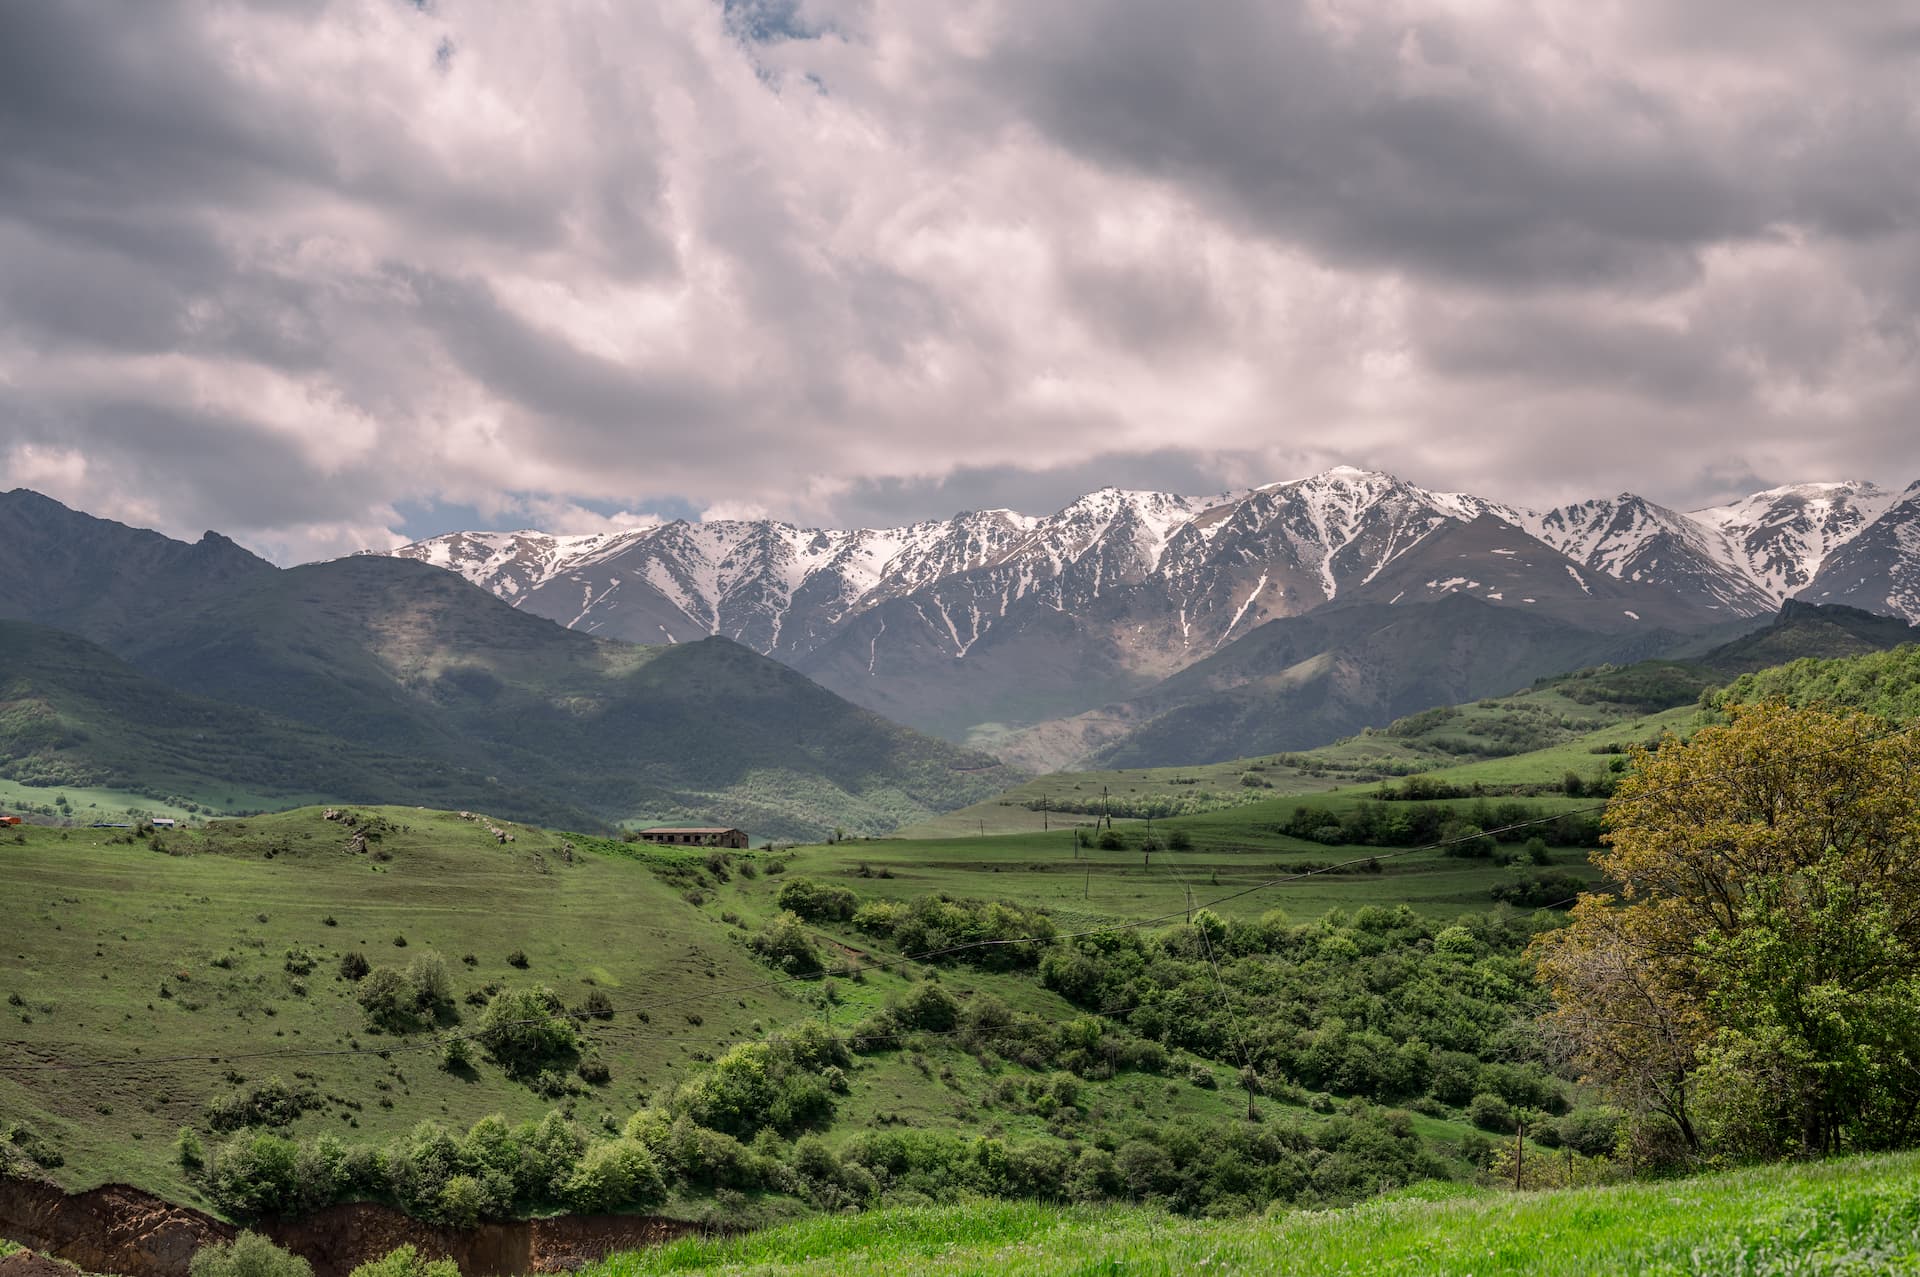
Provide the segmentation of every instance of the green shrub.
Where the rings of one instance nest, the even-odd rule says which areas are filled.
[[[1473,1125],[1484,1130],[1506,1133],[1515,1130],[1513,1111],[1508,1101],[1497,1095],[1487,1092],[1474,1095],[1468,1105],[1467,1114]]]
[[[420,1254],[411,1243],[400,1246],[380,1259],[367,1262],[352,1270],[349,1277],[461,1277],[458,1266],[450,1259],[429,1260]]]
[[[893,1019],[904,1029],[945,1032],[954,1028],[959,1021],[960,1005],[938,983],[926,982],[918,985],[892,1010]]]
[[[823,962],[798,915],[784,910],[770,921],[749,942],[750,948],[761,960],[789,974],[810,975],[823,970]]]
[[[806,877],[793,877],[782,884],[776,899],[778,907],[811,921],[844,921],[853,917],[859,902],[853,892],[845,888],[820,884]]]
[[[360,981],[356,997],[370,1027],[387,1032],[403,1034],[424,1027],[419,991],[401,970],[381,966],[373,969]]]
[[[657,1203],[664,1197],[664,1183],[653,1153],[646,1145],[636,1140],[621,1138],[596,1144],[589,1149],[568,1181],[565,1190],[566,1201],[576,1210],[598,1212]]]
[[[474,1036],[490,1058],[513,1076],[532,1077],[550,1066],[561,1064],[577,1050],[578,1038],[573,1022],[565,1016],[562,1002],[550,988],[539,986],[504,990],[487,1005]]]
[[[190,1277],[312,1277],[312,1266],[303,1258],[280,1248],[266,1238],[250,1232],[241,1232],[231,1243],[214,1243],[200,1247],[192,1256],[189,1269]]]
[[[444,1072],[459,1073],[472,1068],[472,1050],[469,1040],[462,1036],[451,1036],[442,1041],[440,1066]]]
[[[248,1126],[287,1127],[304,1113],[322,1107],[322,1102],[316,1090],[309,1086],[292,1087],[276,1075],[267,1078],[249,1088],[210,1100],[206,1106],[206,1122],[215,1132],[227,1132]]]
[[[208,1169],[207,1188],[210,1197],[220,1209],[235,1217],[245,1219],[294,1214],[304,1206],[300,1170],[300,1147],[293,1141],[270,1133],[240,1134],[217,1148]]]
[[[429,952],[417,956],[409,962],[404,975],[415,991],[416,1004],[422,1014],[432,1014],[452,1005],[453,999],[450,976],[444,959],[436,953]]]
[[[495,1200],[478,1178],[462,1172],[449,1178],[437,1196],[437,1214],[440,1220],[455,1227],[470,1228],[495,1207]]]

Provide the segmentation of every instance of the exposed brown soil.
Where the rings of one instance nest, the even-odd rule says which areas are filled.
[[[73,1271],[63,1265],[39,1255],[29,1249],[0,1258],[0,1277],[73,1277]]]
[[[573,1216],[480,1225],[470,1229],[436,1228],[374,1203],[336,1205],[299,1220],[263,1223],[254,1229],[309,1260],[317,1277],[345,1277],[354,1267],[409,1242],[429,1257],[453,1257],[466,1277],[494,1277],[570,1271],[610,1253],[657,1244],[704,1230],[684,1221],[648,1216]],[[135,1188],[115,1184],[71,1195],[48,1183],[0,1178],[0,1235],[93,1272],[140,1277],[186,1277],[193,1252],[203,1245],[232,1238],[236,1229],[202,1212],[174,1205]],[[0,1277],[42,1277],[35,1269],[12,1270],[0,1260]]]

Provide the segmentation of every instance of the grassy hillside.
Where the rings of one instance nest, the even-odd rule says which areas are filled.
[[[585,1270],[587,1277],[643,1277],[648,1274],[756,1274],[765,1277],[830,1271],[855,1277],[1022,1273],[1045,1277],[1098,1273],[1461,1274],[1583,1277],[1596,1273],[1689,1274],[1911,1273],[1920,1261],[1920,1156],[1905,1154],[1752,1170],[1674,1181],[1516,1194],[1422,1184],[1394,1197],[1341,1210],[1281,1213],[1258,1219],[1191,1221],[1145,1211],[1006,1204],[889,1211],[802,1223],[735,1240],[682,1241],[656,1250],[624,1255]]]
[[[768,837],[885,829],[995,793],[1017,776],[995,760],[901,728],[841,700],[785,667],[721,639],[656,649],[599,641],[516,611],[450,573],[403,560],[364,557],[247,577],[219,593],[158,611],[119,648],[138,674],[96,648],[19,625],[0,634],[0,771],[24,783],[72,783],[143,792],[227,810],[233,788],[268,794],[471,806],[556,824],[686,821],[737,825]]]
[[[391,823],[364,854],[347,850],[352,830],[311,808],[144,840],[109,831],[26,828],[0,834],[0,856],[13,905],[0,976],[6,1002],[0,1032],[0,1112],[32,1122],[67,1158],[59,1173],[75,1184],[118,1178],[187,1196],[170,1143],[179,1127],[202,1125],[207,1101],[272,1074],[319,1091],[325,1106],[301,1119],[302,1128],[392,1135],[429,1116],[466,1124],[491,1111],[535,1117],[551,1103],[488,1069],[468,1078],[441,1072],[427,1038],[372,1035],[338,964],[350,952],[387,967],[436,953],[456,972],[456,996],[491,983],[548,984],[574,1006],[594,987],[623,999],[703,993],[710,984],[757,984],[762,974],[717,919],[687,905],[676,888],[619,848],[514,825],[515,842],[500,844],[480,823],[402,807],[358,812]],[[581,1097],[582,1114],[626,1108],[694,1054],[788,1004],[776,991],[746,989],[705,1006],[702,1028],[677,1015],[651,1027],[626,1016],[593,1035],[613,1080]],[[182,1057],[187,1061],[66,1070],[89,1060]],[[273,1051],[338,1050],[341,1055],[272,1060]],[[290,953],[312,961],[305,976],[288,969]],[[528,957],[524,970],[507,963],[516,949]],[[385,1060],[379,1050],[409,1047]]]
[[[19,622],[0,622],[0,775],[20,786],[47,791],[43,804],[65,791],[108,790],[107,811],[136,804],[159,815],[258,808],[324,798],[361,802],[378,797],[419,801],[431,794],[459,803],[499,798],[499,788],[473,775],[446,776],[444,768],[415,756],[357,747],[334,735],[251,708],[177,691],[138,672],[104,649],[71,634]]]
[[[1429,708],[1322,747],[1196,765],[1047,773],[995,797],[912,826],[902,832],[915,838],[1036,831],[1098,812],[1103,788],[1115,817],[1169,817],[1262,802],[1272,794],[1310,794],[1420,774],[1448,784],[1499,789],[1560,784],[1570,772],[1584,783],[1605,775],[1626,748],[1696,724],[1700,701],[1735,678],[1777,661],[1856,657],[1912,640],[1917,631],[1903,621],[1847,608],[1794,603],[1762,630],[1690,657],[1594,666],[1547,678],[1509,694]],[[1846,703],[1898,708],[1915,698],[1900,690],[1903,666],[1898,657],[1868,661],[1852,674],[1822,673],[1811,663],[1739,680],[1732,695],[1855,696]],[[1875,699],[1867,692],[1883,683],[1889,691]]]
[[[418,809],[359,809],[352,825],[309,809],[154,836],[28,827],[0,834],[13,923],[0,962],[0,1113],[29,1125],[60,1158],[49,1172],[72,1187],[118,1179],[210,1205],[208,1185],[182,1170],[173,1138],[188,1127],[209,1150],[232,1137],[231,1113],[259,1112],[273,1095],[305,1097],[265,1125],[304,1142],[328,1132],[347,1145],[388,1146],[428,1119],[460,1133],[489,1112],[527,1121],[560,1107],[593,1138],[607,1138],[641,1108],[667,1106],[732,1047],[812,1024],[854,1044],[828,1118],[753,1144],[769,1166],[806,1164],[795,1136],[814,1128],[844,1165],[875,1165],[881,1134],[918,1131],[945,1138],[914,1155],[950,1157],[983,1134],[1035,1158],[1070,1158],[1098,1140],[1173,1139],[1165,1131],[1246,1130],[1231,1015],[1265,1015],[1262,1000],[1299,981],[1294,1007],[1356,996],[1347,982],[1366,979],[1375,1008],[1276,1079],[1260,1102],[1270,1128],[1329,1151],[1379,1127],[1379,1153],[1334,1160],[1299,1182],[1271,1168],[1260,1190],[1336,1200],[1364,1194],[1416,1162],[1428,1172],[1468,1177],[1488,1145],[1462,1115],[1469,1091],[1566,1085],[1467,1055],[1465,1090],[1395,1117],[1373,1106],[1392,1093],[1417,1099],[1425,1078],[1334,1081],[1340,1053],[1376,1051],[1374,1031],[1447,1041],[1419,1023],[1445,1005],[1462,1023],[1505,1022],[1525,989],[1512,970],[1525,925],[1475,921],[1470,956],[1439,986],[1427,966],[1439,927],[1387,906],[1419,901],[1446,915],[1488,906],[1487,887],[1510,872],[1483,861],[1435,862],[1251,896],[1222,911],[1247,926],[1221,960],[1260,994],[1224,1004],[1178,924],[1148,934],[1167,1006],[1188,1010],[1150,1021],[1082,983],[1065,992],[1038,977],[1039,948],[1011,963],[901,961],[928,940],[831,913],[806,923],[803,943],[839,973],[831,980],[790,978],[813,968],[757,958],[799,878],[850,891],[864,904],[915,906],[941,890],[1015,902],[977,916],[1063,930],[1154,917],[1269,870],[1302,844],[1274,835],[1258,846],[1205,845],[1139,865],[1130,851],[1057,872],[1037,856],[962,861],[960,848],[864,843],[708,859]],[[536,985],[581,1011],[582,1044],[552,1077],[515,1076],[480,1052],[448,1072],[442,1039],[478,1030],[489,994]],[[436,957],[451,975],[448,1002],[415,1028],[377,1030],[343,961],[399,970]],[[680,1182],[674,1208],[739,1220],[800,1213],[832,1195],[783,1171],[742,1198],[714,1199],[712,1185]],[[958,1003],[959,1030],[904,1017],[937,987]],[[1299,1053],[1313,1041],[1289,1029],[1260,1050]],[[1330,904],[1357,907],[1323,925],[1305,921]],[[1054,861],[1072,866],[1071,847],[1046,845]]]

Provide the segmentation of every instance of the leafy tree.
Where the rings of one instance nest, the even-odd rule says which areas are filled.
[[[1575,906],[1570,926],[1539,938],[1540,976],[1557,1002],[1551,1018],[1585,1067],[1630,1111],[1666,1117],[1689,1149],[1763,1156],[1901,1145],[1920,1132],[1920,740],[1868,715],[1771,705],[1733,709],[1729,726],[1703,729],[1684,747],[1669,737],[1656,752],[1637,751],[1606,813],[1612,847],[1594,859],[1620,887],[1620,898],[1592,894]]]

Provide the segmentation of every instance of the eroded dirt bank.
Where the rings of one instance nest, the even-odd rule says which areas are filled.
[[[311,1261],[316,1277],[344,1277],[353,1267],[409,1241],[431,1256],[453,1258],[467,1277],[507,1277],[514,1274],[565,1272],[616,1251],[661,1243],[704,1230],[686,1222],[651,1216],[571,1216],[452,1229],[423,1224],[382,1205],[358,1203],[332,1206],[300,1220],[262,1224],[254,1229]],[[92,1272],[124,1274],[128,1277],[186,1277],[193,1252],[204,1243],[229,1239],[237,1230],[202,1212],[172,1204],[143,1191],[119,1184],[70,1195],[51,1184],[0,1178],[0,1235],[46,1254],[71,1261]]]

